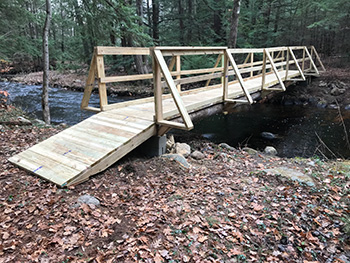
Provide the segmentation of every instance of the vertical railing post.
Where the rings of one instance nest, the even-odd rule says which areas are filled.
[[[301,70],[302,68],[302,72],[304,72],[305,68],[305,56],[306,54],[305,49],[304,47],[303,52],[302,66]]]
[[[158,123],[162,121],[163,119],[163,115],[162,96],[162,91],[161,74],[161,70],[154,53],[154,49],[152,49],[152,57],[153,77],[154,93],[155,113],[155,121]]]
[[[252,51],[250,59],[251,65],[251,69],[252,71],[254,60],[254,54]],[[253,71],[250,72],[250,77],[253,77],[254,73],[253,75]]]
[[[288,78],[289,68],[290,54],[290,50],[288,49],[286,53],[287,53],[286,62],[286,71],[285,80],[289,79]]]
[[[262,73],[262,84],[261,89],[264,90],[265,83],[266,71],[266,59],[267,61],[266,55],[266,51],[264,48],[263,54],[263,58]]]
[[[313,66],[312,64],[313,58],[312,60],[313,54],[313,50],[311,47],[311,53],[307,52],[311,55],[309,56],[310,60],[310,66],[309,70],[312,70]],[[307,47],[305,45],[304,50],[306,52]]]
[[[97,55],[96,58],[97,69],[98,85],[100,100],[100,109],[103,110],[104,105],[108,105],[107,95],[106,84],[101,82],[101,78],[103,78],[105,77],[105,73],[104,60],[103,55]]]
[[[176,57],[176,71],[177,73],[176,78],[177,80],[181,79],[181,57],[182,56],[178,55]],[[181,92],[181,84],[177,84],[176,87],[179,92]]]
[[[225,51],[224,55],[223,72],[223,79],[222,83],[223,87],[223,101],[227,100],[228,98],[228,86],[229,78],[228,74],[229,68],[229,59]]]

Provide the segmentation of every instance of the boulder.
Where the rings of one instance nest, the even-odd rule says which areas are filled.
[[[344,109],[346,110],[350,110],[350,104],[349,104],[345,106]]]
[[[191,154],[191,148],[188,144],[184,143],[176,143],[175,146],[175,151],[177,154],[181,154],[182,155],[186,158],[187,157]]]
[[[169,135],[167,138],[166,146],[168,154],[169,153],[174,153],[175,151],[175,140],[173,135]]]
[[[231,146],[226,143],[222,143],[218,145],[220,146],[218,147],[220,147],[227,150],[232,151],[236,150],[235,149],[235,148]]]
[[[31,121],[21,116],[19,116],[18,118],[17,116],[17,119],[20,123],[30,125],[33,123]]]
[[[82,196],[81,196],[77,199],[77,203],[73,206],[75,207],[79,207],[82,204],[92,205],[96,206],[100,206],[100,201],[96,198],[90,195],[86,194]]]
[[[38,125],[46,125],[46,123],[42,120],[38,119],[34,119],[36,120],[33,120],[33,124]]]
[[[323,81],[320,81],[319,83],[319,87],[327,87],[327,83]]]
[[[332,109],[338,109],[339,107],[335,104],[329,104],[327,107],[327,108]]]
[[[278,174],[284,177],[288,178],[292,180],[301,182],[307,184],[307,185],[312,187],[315,186],[315,183],[314,183],[312,178],[299,171],[286,167],[280,166],[282,167],[277,167],[270,169],[266,169],[265,172],[269,174]]]
[[[264,153],[268,155],[275,156],[277,155],[277,151],[274,147],[270,146],[266,146],[264,150]]]
[[[254,155],[258,153],[259,152],[254,149],[248,147],[244,147],[243,150],[244,151],[251,155]]]
[[[278,135],[274,134],[270,132],[263,132],[260,134],[262,138],[270,140],[273,140],[278,138]]]
[[[175,161],[180,164],[186,168],[189,168],[190,166],[190,165],[187,161],[183,155],[179,154],[165,154],[160,157],[165,158],[167,158]]]
[[[191,155],[192,158],[197,160],[201,160],[205,158],[205,156],[202,152],[198,151],[194,151]]]

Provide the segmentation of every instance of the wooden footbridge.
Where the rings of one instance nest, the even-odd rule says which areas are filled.
[[[298,81],[304,81],[307,75],[317,76],[325,69],[314,47],[293,47],[262,48],[254,49],[229,49],[225,47],[170,47],[138,48],[96,47],[94,52],[81,106],[82,109],[99,112],[93,116],[12,157],[8,160],[22,168],[60,186],[67,186],[77,184],[86,180],[91,176],[104,170],[151,137],[164,134],[173,128],[191,130],[193,126],[190,114],[220,103],[249,104],[254,103],[252,94],[258,92],[285,91],[288,84]],[[108,104],[106,87],[107,83],[142,80],[153,79],[154,97],[140,99],[114,104]],[[145,59],[152,60],[153,70],[151,74],[117,76],[106,76],[105,61],[105,55],[122,56],[130,56],[141,55]],[[215,67],[196,69],[181,69],[181,63],[189,56],[204,56],[208,62],[212,61]],[[89,101],[93,88],[97,85],[100,98],[100,108],[89,107]],[[182,91],[182,85],[196,82],[200,88]],[[243,62],[237,64],[239,60]]]

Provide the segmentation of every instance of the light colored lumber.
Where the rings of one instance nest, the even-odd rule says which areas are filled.
[[[309,52],[307,48],[305,47],[304,49],[307,55],[310,59],[311,66],[314,68],[316,74],[319,75],[319,72],[312,58],[312,57]]]
[[[103,56],[99,55],[96,56],[97,72],[97,76],[99,81],[98,85],[100,100],[100,108],[104,107],[103,106],[108,104],[107,95],[106,83],[101,83],[101,78],[103,78],[105,77],[105,73],[104,62]]]
[[[115,47],[97,46],[96,49],[97,55],[150,55],[150,50],[149,48],[137,47]]]
[[[326,71],[325,67],[321,59],[320,58],[320,57],[315,47],[313,46],[311,46],[311,50],[312,49],[316,56],[317,60],[321,66],[323,71]]]
[[[91,61],[89,72],[84,90],[83,99],[82,97],[81,107],[82,109],[86,109],[88,106],[91,95],[94,85],[95,81],[96,69],[96,51],[94,51]]]
[[[270,61],[273,71],[274,72],[283,91],[287,90],[286,89],[286,88],[283,82],[278,73],[278,71],[269,52],[269,50],[268,48],[265,52],[268,60]]]
[[[305,77],[301,68],[300,67],[298,62],[296,58],[292,49],[288,48],[288,50],[290,54],[292,57],[293,61],[294,61],[298,71],[299,71],[300,75],[305,82]],[[304,62],[304,59],[303,60]]]

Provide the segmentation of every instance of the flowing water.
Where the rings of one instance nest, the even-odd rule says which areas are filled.
[[[56,124],[61,123],[66,123],[70,125],[73,125],[94,114],[95,113],[80,110],[80,104],[83,96],[83,92],[73,91],[55,87],[51,87],[49,90],[49,103],[52,123]],[[21,108],[31,116],[42,120],[41,91],[41,86],[35,85],[28,85],[6,82],[0,82],[0,90],[6,90],[9,94],[9,102],[14,105]],[[98,94],[92,94],[90,101],[90,106],[99,107],[99,98]],[[108,98],[109,103],[114,103],[126,100],[125,98],[113,97]]]
[[[350,127],[350,111],[345,111],[341,114],[345,124],[345,129],[340,120],[338,110],[330,109],[323,109],[304,106],[284,106],[264,104],[258,104],[251,106],[239,107],[229,114],[219,114],[208,117],[196,123],[192,134],[199,135],[216,143],[225,142],[233,146],[248,146],[255,149],[262,150],[267,146],[275,146],[280,156],[291,157],[297,156],[308,157],[316,155],[320,156],[324,154],[328,157],[335,158],[332,152],[339,157],[350,158],[350,151],[345,139]],[[58,88],[50,88],[50,106],[52,123],[65,123],[72,125],[94,114],[89,112],[80,110],[80,102],[84,93]],[[42,114],[41,107],[41,86],[24,85],[16,83],[0,82],[0,90],[8,90],[10,103],[20,107],[34,117],[41,119]],[[99,98],[97,94],[92,94],[90,106],[99,107]],[[271,132],[277,137],[271,140],[261,137],[261,132]],[[127,98],[109,97],[109,103],[124,101]],[[331,151],[326,150],[327,146]]]

